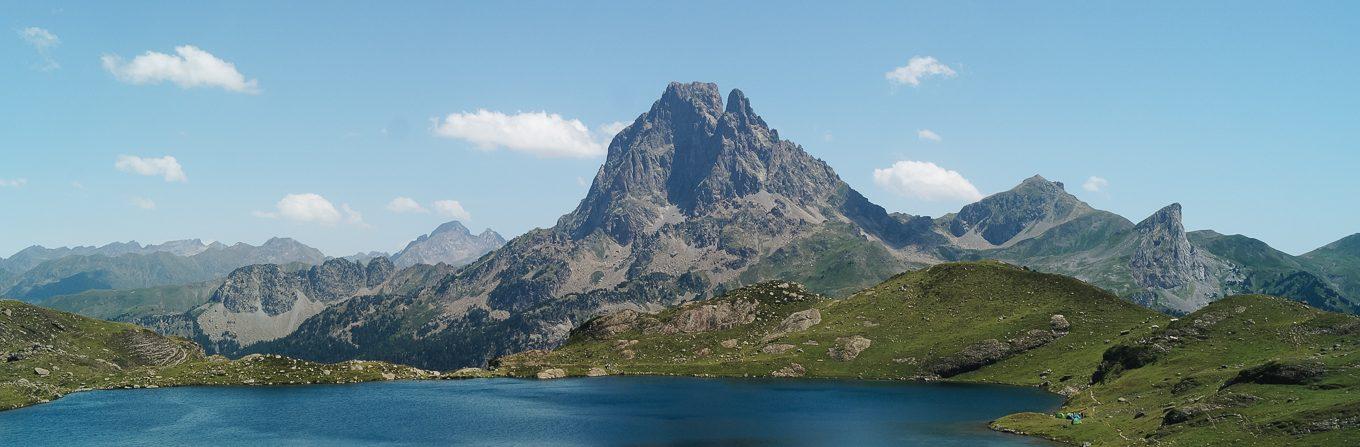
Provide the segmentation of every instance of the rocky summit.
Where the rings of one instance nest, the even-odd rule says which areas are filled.
[[[399,270],[417,264],[435,265],[441,263],[457,267],[470,263],[483,255],[504,245],[505,241],[501,235],[490,229],[486,229],[480,234],[474,235],[458,221],[451,221],[441,225],[428,235],[422,235],[410,243],[402,250],[391,257],[392,261]]]
[[[850,187],[826,164],[771,128],[740,89],[723,96],[712,83],[671,83],[649,110],[616,135],[586,197],[551,228],[530,231],[462,268],[443,273],[426,269],[394,288],[328,305],[281,338],[252,345],[245,352],[274,352],[320,360],[374,358],[440,368],[479,365],[501,354],[560,345],[575,326],[594,316],[617,310],[654,311],[768,279],[802,282],[815,293],[844,296],[907,269],[953,261],[991,258],[1080,278],[1140,304],[1171,313],[1188,313],[1233,293],[1277,293],[1331,310],[1352,311],[1358,298],[1343,293],[1351,258],[1343,244],[1310,260],[1279,253],[1266,262],[1232,238],[1215,238],[1184,230],[1179,204],[1168,206],[1139,223],[1093,208],[1065,191],[1064,184],[1037,176],[939,219],[887,212]],[[395,259],[424,256],[425,246],[472,237],[460,224],[452,224],[414,242]]]

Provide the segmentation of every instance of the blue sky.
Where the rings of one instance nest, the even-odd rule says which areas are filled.
[[[1095,206],[1137,220],[1174,201],[1184,204],[1187,227],[1254,236],[1290,253],[1300,253],[1360,230],[1360,175],[1360,88],[1360,10],[1346,3],[1212,3],[984,2],[809,4],[530,2],[515,4],[316,5],[296,2],[110,4],[4,2],[0,15],[0,257],[35,243],[49,246],[190,238],[258,243],[273,235],[294,237],[335,256],[370,250],[392,251],[458,213],[446,201],[457,201],[472,229],[491,227],[508,236],[551,224],[578,203],[600,163],[597,143],[611,123],[629,122],[647,109],[670,81],[709,81],[747,92],[756,110],[782,134],[831,164],[846,181],[889,210],[936,216],[956,210],[974,196],[961,181],[983,195],[1005,190],[1034,173],[1067,183],[1067,189]],[[914,84],[885,76],[915,57],[933,59]],[[558,126],[526,141],[505,141],[504,132],[538,124]],[[227,66],[186,64],[185,45]],[[410,197],[423,211],[391,206],[396,197]],[[1093,175],[1107,182],[1095,192],[1081,187]]]

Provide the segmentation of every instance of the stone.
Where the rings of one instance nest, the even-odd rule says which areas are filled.
[[[381,374],[381,376],[384,380],[394,380],[396,379],[396,375],[392,373],[387,373],[385,372]]]
[[[805,375],[806,371],[804,367],[797,363],[791,363],[791,364],[771,373],[771,376],[776,377],[801,377]]]
[[[869,339],[859,335],[854,336],[837,338],[835,345],[829,348],[827,352],[829,356],[837,360],[846,361],[854,360],[859,354],[870,347],[873,342]]]
[[[1053,331],[1064,332],[1069,331],[1070,325],[1065,316],[1060,314],[1055,314],[1050,317],[1050,327]]]
[[[763,341],[769,341],[789,334],[803,331],[808,329],[822,321],[821,312],[814,308],[792,313],[780,322],[772,332],[764,337]]]
[[[34,370],[35,374],[39,376],[40,377],[45,377],[49,376],[50,372],[48,369],[43,368],[39,367],[35,367]]]
[[[761,348],[760,352],[767,354],[783,354],[795,348],[795,345],[787,344],[770,344]]]
[[[610,374],[604,368],[596,367],[592,367],[587,371],[586,375],[589,377],[595,377],[606,376]]]
[[[558,368],[552,368],[548,369],[545,369],[537,373],[536,376],[539,379],[558,379],[566,377],[566,373],[565,370]]]
[[[738,339],[728,339],[721,342],[721,346],[724,348],[731,349],[736,348],[738,344]]]

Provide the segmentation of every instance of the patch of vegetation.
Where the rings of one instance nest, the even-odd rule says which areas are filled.
[[[278,385],[324,383],[348,383],[364,381],[433,378],[454,376],[381,362],[355,361],[332,364],[313,363],[272,355],[252,355],[234,361],[218,356],[205,356],[201,347],[188,340],[162,336],[135,325],[104,321],[8,300],[0,300],[0,411],[52,400],[73,392],[96,389],[139,388],[197,385]],[[486,374],[478,371],[462,371],[457,376]]]
[[[100,319],[120,321],[132,321],[140,317],[155,315],[176,314],[186,312],[195,307],[208,301],[212,294],[221,283],[221,279],[189,284],[125,290],[87,290],[76,294],[55,296],[45,299],[41,304],[46,307]]]

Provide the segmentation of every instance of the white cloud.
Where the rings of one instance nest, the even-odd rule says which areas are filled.
[[[146,158],[129,155],[120,155],[115,162],[115,168],[121,171],[146,176],[162,176],[166,182],[187,182],[187,176],[174,156],[165,156],[157,158]]]
[[[275,206],[275,211],[266,212],[262,211],[256,211],[251,213],[257,217],[266,218],[280,218],[305,223],[319,223],[325,225],[333,225],[341,221],[342,217],[340,212],[331,202],[320,195],[312,193],[290,194],[283,197]]]
[[[598,127],[598,132],[605,138],[603,138],[606,143],[610,141],[616,135],[627,127],[631,123],[619,121],[608,123]]]
[[[951,68],[941,63],[933,57],[927,56],[915,56],[909,59],[907,65],[895,68],[885,74],[885,78],[893,85],[902,85],[919,86],[922,80],[931,77],[954,77],[957,73]]]
[[[130,197],[130,203],[136,207],[145,210],[152,210],[156,209],[156,205],[154,201],[150,199],[143,197]]]
[[[973,184],[956,171],[945,169],[930,162],[904,160],[896,162],[888,168],[875,169],[873,173],[874,183],[880,187],[900,195],[931,201],[944,200],[958,200],[972,202],[984,197]]]
[[[1090,176],[1082,185],[1083,189],[1093,192],[1098,192],[1107,188],[1109,183],[1107,179],[1096,176]]]
[[[443,216],[463,221],[471,220],[471,216],[463,207],[460,202],[453,200],[440,200],[433,202],[433,207],[437,213]]]
[[[389,202],[386,207],[388,210],[397,213],[408,213],[412,212],[419,213],[428,213],[429,211],[413,199],[406,197],[396,197]]]
[[[822,137],[824,142],[830,142],[834,141],[834,135],[830,132],[824,132],[824,133]]]
[[[28,180],[25,178],[20,178],[8,179],[0,178],[0,188],[17,188],[22,187],[26,185]]]
[[[35,68],[44,71],[50,71],[61,67],[51,55],[50,49],[60,44],[60,40],[56,35],[45,29],[37,27],[28,27],[18,31],[19,36],[27,43],[35,49],[43,62]]]
[[[618,123],[610,123],[593,132],[579,120],[563,118],[559,115],[545,112],[525,112],[509,115],[503,113],[480,109],[475,112],[450,114],[443,120],[435,119],[434,133],[439,136],[460,139],[470,142],[480,149],[489,151],[501,148],[547,158],[558,157],[571,157],[584,158],[600,156],[606,154],[608,141],[619,130]]]
[[[936,133],[928,129],[922,129],[917,131],[917,135],[920,140],[938,142],[942,141],[942,137]]]
[[[194,46],[183,45],[175,48],[176,55],[149,51],[125,63],[120,56],[112,55],[101,56],[103,67],[121,81],[133,84],[155,84],[167,81],[172,82],[182,88],[205,87],[219,87],[230,91],[253,94],[259,93],[258,82],[254,79],[247,80],[232,64]]]
[[[345,223],[363,228],[371,228],[371,225],[364,221],[363,216],[360,212],[354,209],[349,204],[345,203],[340,207],[345,216]]]

